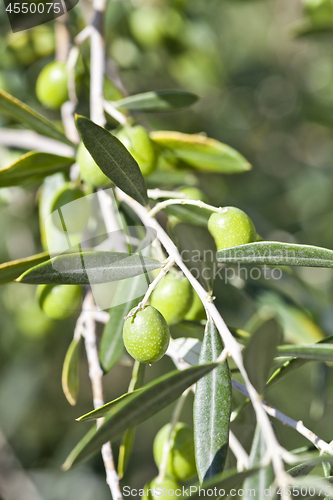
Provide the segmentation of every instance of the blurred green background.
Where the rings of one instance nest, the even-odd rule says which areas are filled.
[[[260,235],[265,239],[304,243],[333,248],[333,33],[294,38],[293,28],[303,15],[299,0],[141,0],[109,2],[105,26],[108,53],[119,67],[124,86],[132,93],[169,88],[180,88],[200,94],[201,99],[195,106],[181,112],[138,117],[149,128],[159,130],[177,130],[188,133],[204,132],[240,151],[253,165],[253,171],[235,176],[196,173],[192,177],[215,206],[234,205],[243,209],[251,216]],[[74,419],[92,408],[86,358],[82,356],[81,389],[77,407],[70,407],[61,390],[62,363],[73,333],[75,320],[52,322],[43,315],[34,298],[35,287],[15,283],[0,288],[0,429],[11,448],[0,447],[0,467],[5,472],[15,454],[45,500],[88,500],[109,498],[101,458],[97,456],[71,472],[62,473],[59,466],[87,428],[85,423],[76,423]],[[270,307],[284,328],[285,341],[314,342],[333,333],[332,270],[301,268],[285,274],[281,280],[238,281],[226,284],[219,280],[215,285],[216,303],[228,324],[240,328],[249,327],[252,316],[263,307]],[[37,101],[34,89],[38,73],[54,56],[54,22],[16,34],[11,33],[2,2],[0,8],[0,86],[53,120],[60,121],[60,113],[44,110]],[[266,399],[288,415],[302,422],[327,441],[332,440],[331,419],[333,406],[331,369],[326,365],[311,362],[273,388]],[[35,186],[0,189],[0,263],[41,252]],[[172,411],[170,407],[139,427],[129,469],[122,483],[139,488],[158,473],[152,458],[152,441],[159,428],[167,422]],[[111,400],[126,391],[131,375],[131,367],[119,365],[105,377],[106,400]],[[231,427],[248,451],[254,430],[254,415],[248,407]],[[282,444],[290,449],[308,444],[298,433],[275,423]],[[89,5],[82,0],[69,16],[71,34],[76,35],[83,26],[83,15],[89,16]],[[171,360],[165,358],[145,371],[147,381],[171,369]],[[80,112],[87,113],[87,61],[83,62]],[[1,169],[18,155],[18,151],[0,146]],[[190,395],[181,418],[191,424],[192,400]],[[107,66],[109,76],[113,75],[113,63],[109,60]],[[0,126],[9,126],[7,119],[0,115]],[[235,393],[234,407],[244,399]],[[88,45],[83,45],[83,53],[88,53]],[[114,443],[117,456],[119,443]],[[112,88],[110,100],[116,96]]]

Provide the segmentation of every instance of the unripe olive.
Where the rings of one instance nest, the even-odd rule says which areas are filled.
[[[158,310],[162,314],[169,325],[172,325],[180,322],[185,316],[191,307],[193,299],[193,289],[187,278],[183,276],[179,277],[177,274],[169,273],[151,294],[150,304]]]
[[[129,18],[129,23],[131,31],[136,40],[144,46],[149,47],[153,47],[160,43],[163,37],[164,23],[163,13],[157,9],[148,5],[144,5],[132,11]]]
[[[193,295],[193,301],[191,306],[189,310],[185,316],[184,319],[188,321],[199,321],[205,319],[206,319],[206,315],[204,306],[203,305],[201,300],[196,292],[194,292]]]
[[[199,189],[195,187],[185,187],[178,190],[179,193],[183,193],[185,196],[183,197],[189,199],[193,200],[197,200],[205,202],[207,201],[207,199],[204,193]]]
[[[152,498],[163,498],[171,500],[173,499],[175,500],[180,497],[181,491],[180,485],[171,477],[165,477],[162,482],[156,480],[158,479],[156,478],[151,481],[144,486],[144,494],[141,498],[144,500],[148,500]],[[176,494],[176,490],[180,490],[177,491],[178,495]],[[156,491],[156,495],[154,494]]]
[[[220,212],[211,214],[208,223],[208,228],[214,239],[218,250],[245,244],[256,241],[256,231],[253,223],[246,213],[239,209],[234,207],[225,207]]]
[[[96,163],[82,142],[81,142],[78,148],[77,153],[76,160],[79,166],[80,170],[80,175],[83,181],[88,185],[96,187],[104,187],[110,185],[111,181],[102,171]]]
[[[38,285],[36,292],[37,298],[40,306],[46,315],[53,319],[64,319],[74,314],[80,305],[82,296],[82,288],[78,285]]]
[[[193,430],[185,423],[178,422],[175,427],[172,437],[170,451],[168,458],[166,472],[178,480],[184,481],[193,477],[196,473],[196,467],[194,449],[194,443]],[[164,444],[168,440],[171,427],[170,423],[160,429],[155,438],[153,446],[153,452],[156,465],[159,467],[162,461]]]
[[[125,347],[129,354],[135,359],[140,362],[150,364],[157,361],[163,357],[169,345],[170,339],[170,333],[168,325],[160,312],[151,306],[145,306],[142,310],[138,310],[134,315],[127,318],[124,324],[123,331],[123,339]]]
[[[156,160],[156,154],[154,145],[149,136],[148,132],[144,127],[137,125],[138,126],[131,127],[127,126],[123,128],[117,133],[117,137],[124,145],[137,162],[143,175],[145,176],[150,174],[154,169],[155,171],[157,165]]]
[[[332,0],[303,0],[303,5],[305,13],[310,19],[314,24],[325,24],[332,23],[333,19],[333,7]]]
[[[51,205],[52,221],[56,228],[62,231],[65,230],[70,233],[82,231],[86,227],[89,217],[89,206],[84,194],[79,188],[74,188],[69,184],[67,183],[56,192]]]
[[[68,100],[68,89],[67,85],[68,81],[68,76],[65,62],[54,61],[43,68],[37,79],[36,86],[36,95],[40,102],[46,107],[54,109],[59,109],[63,103]]]

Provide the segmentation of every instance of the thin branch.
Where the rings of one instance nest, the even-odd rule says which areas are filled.
[[[75,156],[75,149],[59,141],[40,135],[35,132],[27,130],[10,129],[2,128],[0,136],[0,144],[11,147],[22,149],[38,151],[53,154],[70,157]]]
[[[237,460],[237,468],[238,472],[240,472],[244,470],[249,468],[249,457],[248,455],[241,444],[231,430],[229,433],[229,445],[232,452],[236,458]]]
[[[184,193],[179,192],[175,191],[163,190],[162,190],[158,188],[154,189],[149,189],[147,190],[148,198],[155,200],[161,198],[173,198],[184,199]]]
[[[100,365],[96,340],[94,313],[95,306],[93,300],[90,290],[87,294],[83,304],[82,313],[84,316],[84,326],[83,333],[89,368],[89,376],[91,381],[93,394],[93,401],[95,410],[104,404],[103,381],[102,383],[103,371]],[[110,442],[103,444],[101,451],[106,472],[106,481],[110,488],[113,500],[122,500],[122,494],[120,488],[118,475],[116,471]],[[97,419],[97,428],[104,422],[104,418]]]
[[[310,430],[304,426],[303,421],[297,421],[287,416],[263,400],[262,405],[265,410],[267,414],[281,421],[284,426],[292,427],[293,428],[317,447],[321,451],[328,454],[333,455],[333,445],[327,443],[320,438]],[[244,395],[244,396],[249,397],[248,391],[244,385],[232,379],[232,384],[233,388]]]
[[[214,212],[223,213],[223,209],[205,203],[199,200],[192,200],[183,198],[181,199],[169,199],[162,202],[157,203],[154,208],[149,211],[149,217],[154,217],[157,213],[170,205],[193,205],[203,209],[206,209]]]
[[[114,106],[111,101],[106,101],[105,99],[104,104],[104,108],[107,113],[119,123],[123,125],[125,125],[128,121],[127,117]]]

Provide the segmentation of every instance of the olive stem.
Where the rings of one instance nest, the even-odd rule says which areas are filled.
[[[214,206],[207,204],[202,201],[198,200],[192,200],[184,198],[179,199],[169,199],[162,202],[157,203],[154,208],[149,211],[148,217],[153,217],[160,211],[168,207],[166,206],[179,204],[184,205],[193,205],[203,209],[206,209],[215,212],[221,212],[224,210],[220,207],[218,208]]]
[[[127,117],[114,106],[111,101],[108,101],[104,100],[104,108],[108,115],[109,115],[113,118],[119,123],[123,125],[125,125],[128,121]]]
[[[168,190],[162,190],[158,188],[154,189],[149,189],[147,190],[148,198],[155,200],[161,198],[167,198],[184,199],[184,193]]]
[[[207,297],[207,292],[192,274],[184,263],[180,254],[176,246],[154,217],[152,217],[152,211],[148,212],[146,208],[117,188],[116,191],[118,199],[124,202],[134,210],[141,220],[144,225],[155,230],[158,238],[168,253],[183,272],[190,282],[202,301],[208,315],[210,315],[220,333],[225,346],[237,365],[243,378],[256,415],[257,420],[262,429],[267,447],[267,455],[272,463],[276,478],[276,482],[281,486],[286,486],[291,483],[291,478],[285,471],[283,460],[293,463],[294,459],[293,455],[280,445],[277,439],[267,414],[262,404],[261,398],[250,381],[244,366],[242,354],[242,347],[232,335],[216,307]],[[214,208],[215,211],[219,209]]]
[[[249,468],[249,457],[248,455],[241,444],[231,430],[229,432],[229,445],[232,452],[237,460],[237,468],[238,472],[242,472],[244,470]]]
[[[163,483],[166,473],[168,461],[168,457],[171,450],[171,445],[174,434],[175,427],[178,421],[184,404],[187,396],[191,388],[186,389],[180,397],[174,410],[172,415],[170,431],[168,437],[163,446],[162,457],[159,469],[159,473],[156,479],[156,483],[159,484]]]
[[[96,337],[94,313],[95,307],[91,291],[89,291],[86,296],[83,303],[82,312],[78,320],[78,324],[83,323],[82,337],[84,337],[87,356],[89,367],[89,375],[92,387],[94,408],[96,409],[104,405],[103,376],[103,371],[100,365]],[[106,442],[102,447],[101,451],[106,472],[106,481],[109,486],[113,500],[121,500],[123,499],[119,483],[119,478],[115,467],[112,450],[110,442]],[[104,417],[96,420],[97,428],[101,426],[104,421]]]

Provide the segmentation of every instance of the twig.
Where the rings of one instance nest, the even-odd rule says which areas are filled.
[[[333,455],[333,445],[327,443],[320,438],[310,430],[304,426],[303,421],[297,421],[287,416],[263,400],[262,405],[266,412],[271,416],[281,421],[284,426],[292,427],[293,428],[317,447],[321,451],[328,454]],[[247,389],[244,385],[232,379],[232,384],[233,388],[247,397],[249,396]]]
[[[104,113],[104,97],[103,93],[105,68],[105,42],[103,36],[103,21],[106,4],[106,0],[94,0],[93,3],[94,13],[94,17],[92,25],[92,30],[90,35],[91,45],[91,51],[90,64],[91,68],[90,73],[90,119],[100,126],[105,126],[106,121]]]
[[[70,48],[70,35],[67,26],[67,22],[68,16],[67,12],[55,20],[55,38],[56,42],[55,47],[55,60],[64,62],[67,60]]]
[[[179,192],[175,191],[162,190],[158,188],[154,189],[149,189],[147,190],[148,198],[155,200],[161,198],[173,198],[184,199],[184,193]]]
[[[95,410],[104,404],[103,383],[102,384],[103,371],[100,366],[96,341],[95,325],[93,312],[95,308],[90,290],[87,294],[83,304],[82,312],[84,316],[84,326],[83,333],[89,368],[89,376],[91,381],[93,394],[93,401]],[[110,488],[113,500],[122,500],[122,495],[119,484],[119,478],[115,468],[110,441],[102,446],[102,455],[106,472],[106,481]],[[97,427],[100,427],[104,421],[104,417],[97,420]]]
[[[128,120],[126,116],[114,107],[111,101],[106,101],[105,99],[104,104],[104,108],[107,113],[119,123],[123,125],[125,125],[126,124]]]
[[[31,150],[64,156],[71,157],[75,156],[75,149],[59,141],[40,135],[34,131],[1,128],[0,140],[0,144],[21,149]]]
[[[267,448],[267,454],[273,466],[277,483],[283,487],[290,482],[290,478],[286,473],[284,468],[283,461],[293,462],[293,456],[279,444],[272,427],[266,412],[262,405],[260,396],[252,385],[249,379],[243,363],[242,352],[242,347],[234,338],[228,328],[215,306],[209,299],[206,291],[190,272],[183,262],[178,250],[173,242],[159,224],[156,219],[151,217],[152,213],[144,207],[117,188],[116,192],[118,199],[124,202],[134,210],[146,227],[150,227],[156,231],[157,237],[165,248],[168,253],[174,260],[186,276],[202,301],[207,313],[213,320],[223,340],[225,347],[236,363],[245,382],[258,422],[262,428]]]
[[[178,204],[185,205],[193,205],[205,209],[215,212],[223,213],[223,208],[218,208],[214,206],[205,203],[199,200],[192,200],[184,198],[180,199],[169,199],[162,202],[157,203],[154,208],[150,210],[148,216],[153,218],[157,213],[165,208],[170,205],[174,205]]]
[[[230,431],[229,434],[229,444],[230,448],[237,460],[237,468],[238,472],[240,472],[244,470],[249,468],[249,457],[248,455],[232,431]]]

